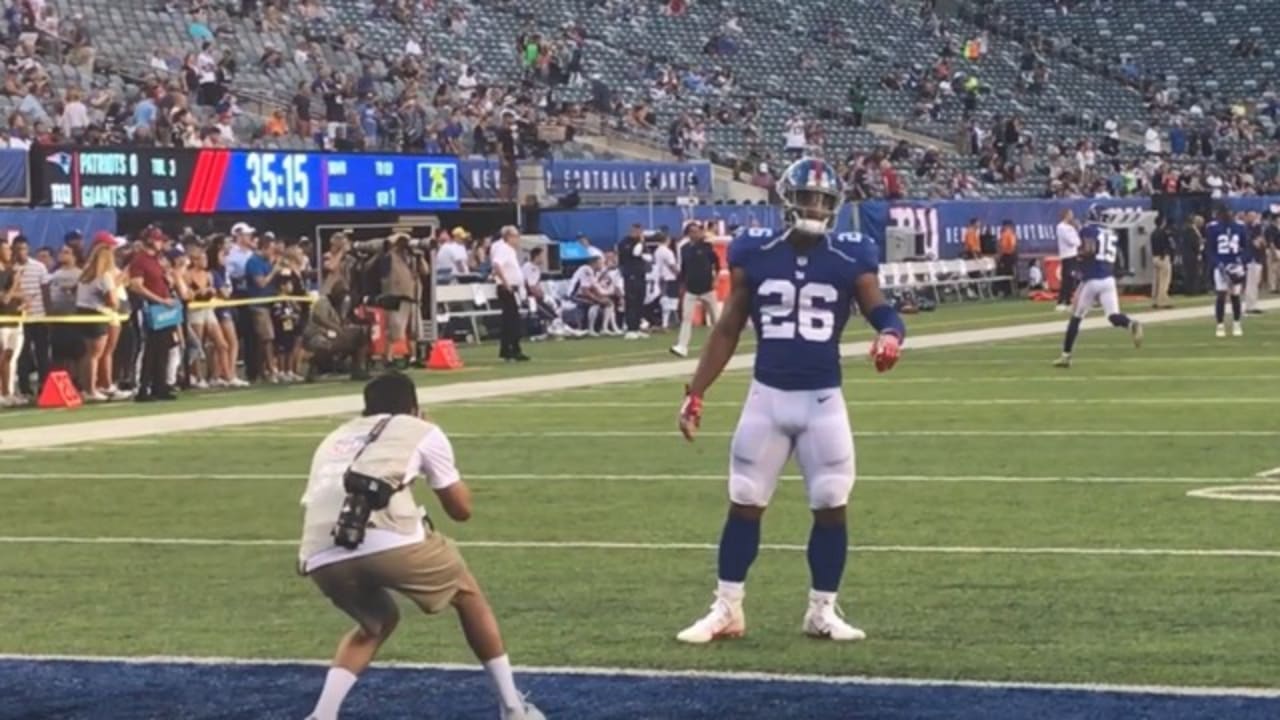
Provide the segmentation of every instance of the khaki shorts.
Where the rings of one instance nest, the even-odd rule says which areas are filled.
[[[309,576],[334,605],[355,620],[370,634],[379,634],[383,627],[396,621],[398,614],[395,602],[389,591],[393,590],[409,598],[428,614],[438,613],[447,608],[458,592],[477,592],[478,588],[455,544],[439,533],[431,533],[423,542],[325,565],[311,572]]]
[[[250,310],[250,316],[254,333],[260,341],[267,342],[274,340],[274,325],[269,308],[263,307],[252,307]]]
[[[388,340],[393,343],[405,338],[412,312],[416,309],[411,301],[402,300],[398,308],[387,313],[387,330]]]

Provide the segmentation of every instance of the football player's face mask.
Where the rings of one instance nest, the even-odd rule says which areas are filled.
[[[786,204],[787,222],[790,227],[799,232],[811,235],[822,235],[828,232],[834,227],[836,212],[840,201],[839,197],[827,191],[811,189],[797,189],[790,192]]]

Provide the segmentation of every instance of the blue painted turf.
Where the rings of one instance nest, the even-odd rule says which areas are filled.
[[[552,720],[932,720],[1102,720],[1112,718],[1128,720],[1275,720],[1280,717],[1280,699],[1216,698],[1056,690],[996,689],[937,686],[837,685],[796,682],[528,674],[518,676],[519,684]],[[326,670],[317,666],[138,664],[61,661],[0,661],[0,718],[8,720],[300,720],[310,711]],[[498,715],[487,684],[480,672],[385,669],[368,671],[344,704],[343,720],[494,720]]]

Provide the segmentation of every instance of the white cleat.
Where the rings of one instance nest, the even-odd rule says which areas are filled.
[[[679,641],[692,644],[706,644],[718,639],[742,637],[745,633],[745,617],[741,602],[730,602],[717,596],[708,614],[681,632],[676,636]]]
[[[1055,311],[1061,313],[1066,312],[1070,309],[1068,305],[1060,304],[1055,307]]]
[[[1238,322],[1233,323],[1232,334],[1233,337],[1242,337],[1244,333],[1242,323]]]
[[[509,710],[505,708],[500,715],[500,720],[546,720],[546,715],[534,705],[526,700],[523,703],[523,707]]]
[[[1219,323],[1216,328],[1215,336],[1219,338],[1226,338],[1226,333],[1225,327],[1223,324]]]
[[[1136,321],[1130,323],[1130,331],[1132,336],[1132,340],[1135,348],[1141,348],[1144,337],[1144,328],[1142,324]]]
[[[1069,354],[1063,353],[1058,359],[1054,361],[1053,366],[1060,368],[1069,368],[1071,364],[1071,357]]]
[[[828,639],[838,641],[857,641],[865,639],[866,635],[863,631],[847,623],[843,618],[843,613],[834,600],[821,600],[815,599],[811,596],[809,606],[803,621],[803,632],[811,637]]]
[[[673,355],[678,357],[685,358],[688,356],[688,352],[687,348],[677,345],[669,348],[669,352]]]

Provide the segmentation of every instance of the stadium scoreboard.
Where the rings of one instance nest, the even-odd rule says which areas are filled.
[[[269,151],[255,150],[134,148],[96,149],[49,150],[34,159],[38,198],[46,205],[77,208],[109,208],[124,211],[195,214],[289,211],[365,212],[370,211],[432,211],[457,209],[460,203],[459,168],[457,158],[419,155]]]

